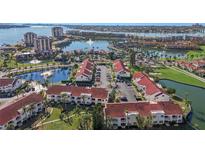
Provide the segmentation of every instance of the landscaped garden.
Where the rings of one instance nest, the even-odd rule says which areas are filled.
[[[39,129],[46,130],[84,130],[95,129],[101,126],[102,118],[99,114],[100,112],[99,113],[100,106],[96,105],[97,106],[89,108],[87,107],[82,107],[71,105],[67,106],[67,108],[69,110],[64,110],[61,108],[57,107],[53,107],[53,109],[49,117],[48,117],[43,121],[41,127],[40,125]]]

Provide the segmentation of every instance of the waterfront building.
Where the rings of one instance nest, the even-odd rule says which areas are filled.
[[[94,65],[95,64],[88,59],[85,59],[81,64],[76,74],[76,81],[84,82],[88,82],[92,81],[93,75]]]
[[[173,102],[129,102],[127,103],[109,103],[105,104],[104,111],[104,113],[105,119],[110,121],[111,126],[116,129],[119,128],[124,128],[127,126],[136,126],[137,124],[137,118],[138,116],[150,118],[151,122],[151,125],[160,125],[172,123],[176,123],[179,124],[183,122],[183,114],[182,110],[178,104],[174,104]]]
[[[153,80],[143,73],[141,72],[136,72],[133,76],[133,80],[139,91],[140,90],[143,94],[144,96],[147,101],[169,101],[170,99],[169,95],[165,94],[162,89],[159,88],[159,86],[157,86]]]
[[[17,79],[5,78],[0,78],[0,93],[11,93],[13,92],[18,88],[22,86],[23,82],[21,79]]]
[[[88,105],[102,103],[104,104],[108,102],[108,91],[104,88],[85,87],[70,86],[58,85],[53,85],[55,86],[48,87],[47,94],[47,99],[50,101],[60,102],[69,103],[73,103],[77,104]]]
[[[34,46],[34,40],[37,38],[37,34],[36,34],[32,32],[28,32],[24,34],[24,42],[27,47]]]
[[[63,29],[62,27],[53,27],[52,30],[52,36],[55,38],[62,38],[64,36]]]
[[[30,118],[35,116],[41,112],[43,111],[44,106],[43,101],[43,97],[39,94],[33,93],[26,96],[24,96],[7,104],[8,105],[0,107],[0,129],[7,129],[16,128],[22,126],[24,122]]]
[[[126,67],[125,66],[123,62],[119,59],[118,59],[113,62],[113,66],[116,78],[119,79],[126,78],[130,78],[131,74],[130,75],[130,70]]]
[[[38,36],[34,41],[34,50],[38,52],[43,51],[48,51],[52,50],[52,46],[51,39],[49,37],[45,36]]]
[[[32,59],[36,56],[36,52],[32,51],[30,52],[19,52],[14,55],[17,61],[27,61]]]

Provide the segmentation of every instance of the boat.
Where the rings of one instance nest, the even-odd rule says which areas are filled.
[[[47,71],[42,73],[41,72],[41,76],[48,78],[46,77],[51,77],[53,75],[53,71]]]

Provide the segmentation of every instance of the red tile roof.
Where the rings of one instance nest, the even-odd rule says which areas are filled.
[[[41,95],[34,93],[31,94],[27,96],[25,96],[17,100],[10,103],[6,106],[0,109],[0,125],[4,125],[5,124],[11,120],[19,115],[19,114],[18,110],[22,108],[27,105],[35,104],[43,101],[43,97]]]
[[[144,76],[146,75],[141,72],[135,72],[133,75],[133,79],[139,78],[138,79],[143,77]]]
[[[125,66],[123,62],[119,59],[118,59],[113,62],[114,66],[114,71],[116,72],[125,71],[126,72],[130,72]]]
[[[116,103],[106,104],[105,108],[105,112],[106,116],[115,117],[125,117],[126,112],[138,112],[140,115],[145,116],[149,116],[151,115],[151,111],[164,111],[165,113],[165,115],[171,115],[182,114],[182,111],[179,105],[175,104],[172,102],[161,102],[152,104],[148,102],[134,102],[132,103]]]
[[[77,72],[76,77],[82,75],[88,76],[92,74],[94,64],[93,63],[88,60],[90,59],[85,59],[80,66],[80,68]]]
[[[14,81],[14,79],[6,78],[1,78],[0,81],[0,87],[7,86],[10,84],[12,84]]]
[[[49,87],[47,91],[47,94],[52,94],[50,95],[54,94],[58,95],[62,92],[68,92],[72,93],[73,96],[77,97],[81,95],[81,93],[87,93],[92,95],[92,97],[102,99],[106,99],[108,96],[108,91],[104,88],[95,88],[91,87],[93,88],[84,87],[70,86],[55,85],[50,87]]]
[[[145,87],[145,92],[147,95],[151,95],[159,92],[163,92],[162,91],[152,80],[150,80],[148,76],[141,72],[137,72],[135,73],[133,78],[135,79],[137,78],[141,80],[138,81],[138,85],[139,84]]]

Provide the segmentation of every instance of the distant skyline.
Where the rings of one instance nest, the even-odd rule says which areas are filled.
[[[27,22],[23,23],[0,23],[1,24],[20,24],[18,25],[25,24],[29,24],[33,25],[32,24],[36,25],[40,24],[38,25],[51,24],[60,24],[75,25],[104,25],[113,26],[117,25],[122,26],[192,26],[193,24],[197,24],[204,25],[205,27],[205,23],[82,23],[84,22],[80,23],[34,23],[36,22],[30,23],[26,23]]]

